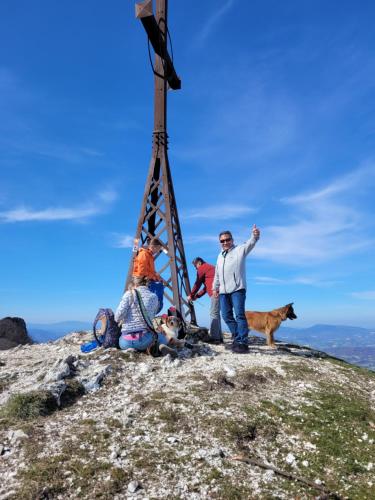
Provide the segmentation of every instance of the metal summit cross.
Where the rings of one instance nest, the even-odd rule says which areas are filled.
[[[154,126],[152,146],[152,157],[150,162],[148,176],[146,181],[144,195],[136,232],[135,239],[143,245],[152,237],[156,237],[162,242],[165,253],[161,253],[156,259],[157,271],[162,277],[165,286],[164,297],[180,311],[184,319],[196,324],[195,307],[185,299],[191,292],[182,237],[167,150],[168,146],[167,123],[167,92],[168,86],[174,90],[181,89],[181,82],[175,71],[172,58],[168,52],[168,43],[170,39],[167,21],[168,0],[156,0],[156,15],[153,14],[152,0],[146,0],[135,5],[136,18],[140,19],[146,31],[148,37],[149,49],[151,44],[155,53],[155,60],[153,68],[154,76]],[[135,254],[133,253],[127,277],[126,287],[131,279]]]

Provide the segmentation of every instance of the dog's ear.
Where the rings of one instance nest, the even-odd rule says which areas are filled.
[[[293,303],[289,303],[287,307],[287,316],[286,314],[287,319],[294,320],[292,319],[297,319],[297,315],[295,314],[293,306]]]

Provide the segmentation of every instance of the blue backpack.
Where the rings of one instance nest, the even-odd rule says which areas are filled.
[[[104,348],[108,348],[112,347],[119,348],[119,339],[121,335],[121,329],[115,320],[113,311],[108,308],[100,308],[95,318],[93,325],[93,330],[94,336],[99,346],[103,346]],[[100,334],[96,331],[97,323],[101,320],[102,326]]]

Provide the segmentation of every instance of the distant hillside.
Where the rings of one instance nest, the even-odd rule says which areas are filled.
[[[35,342],[39,343],[56,340],[61,337],[69,333],[74,331],[89,330],[92,328],[92,323],[72,320],[73,321],[66,321],[53,323],[49,324],[37,323],[29,323],[27,327],[29,334]]]
[[[286,341],[302,345],[307,345],[318,349],[357,365],[372,369],[375,369],[375,329],[369,329],[351,326],[329,325],[319,324],[308,328],[300,329],[289,327],[281,327],[276,334],[277,339]]]

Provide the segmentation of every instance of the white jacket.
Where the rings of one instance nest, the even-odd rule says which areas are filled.
[[[115,320],[118,322],[123,322],[121,330],[123,334],[149,330],[144,320],[134,291],[126,291],[123,296],[117,309],[115,315]],[[151,320],[153,319],[159,307],[159,302],[157,296],[153,293],[145,286],[140,286],[136,288],[140,293],[146,310]]]
[[[257,241],[257,240],[253,235],[248,241],[241,245],[233,246],[227,251],[221,252],[218,257],[215,272],[215,277],[213,283],[213,289],[214,291],[219,289],[219,293],[222,294],[232,293],[238,290],[246,289],[246,273],[245,260],[247,256],[254,247]]]

